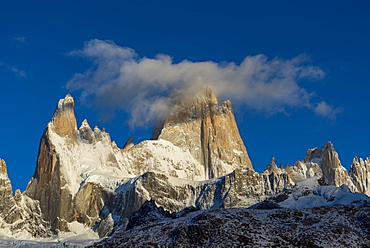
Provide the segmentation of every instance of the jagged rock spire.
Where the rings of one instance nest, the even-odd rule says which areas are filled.
[[[364,193],[370,196],[370,157],[365,160],[364,159],[355,157],[352,164],[350,168],[350,175],[352,178],[358,192]]]
[[[92,143],[94,139],[94,133],[91,128],[86,119],[84,119],[78,131],[79,135],[80,138],[90,143]]]
[[[74,137],[76,136],[77,128],[76,118],[74,112],[74,101],[73,97],[69,94],[67,94],[65,98],[59,100],[59,101],[51,121],[52,127],[55,133],[56,133],[60,136],[64,137],[65,136]]]
[[[56,148],[54,143],[52,137],[56,135],[63,137],[67,137],[71,140],[76,141],[77,133],[77,125],[74,110],[74,101],[72,96],[67,94],[65,98],[60,99],[51,120],[48,124],[41,138],[36,168],[33,178],[32,177],[28,184],[25,193],[30,197],[39,201],[40,202],[40,206],[46,220],[52,223],[58,218],[67,219],[71,208],[70,193],[66,187],[67,181],[62,176],[60,155],[56,152]]]
[[[0,173],[7,173],[7,169],[5,161],[2,159],[0,159]]]
[[[158,138],[170,141],[177,146],[189,151],[199,163],[203,164],[205,169],[205,173],[208,178],[212,178],[221,176],[231,172],[237,167],[252,169],[252,165],[243,142],[240,136],[230,101],[226,101],[221,105],[219,105],[216,97],[210,87],[204,87],[197,95],[186,98],[184,98],[175,105],[169,115]]]
[[[330,142],[325,143],[320,150],[320,148],[309,149],[306,154],[305,160],[303,161],[307,163],[312,162],[319,164],[322,171],[323,176],[325,180],[329,185],[340,186],[344,184],[348,185],[352,191],[355,187],[346,169],[342,165],[338,157],[338,154],[334,148],[333,144]]]
[[[272,174],[270,173],[281,174],[282,172],[282,170],[281,169],[277,167],[276,160],[276,159],[274,156],[271,160],[270,164],[268,165],[267,166],[264,172],[262,173],[265,174]]]
[[[18,220],[20,217],[18,211],[20,210],[15,208],[16,203],[13,197],[12,196],[12,187],[7,172],[7,167],[5,161],[2,159],[0,159],[0,218],[4,219],[6,223],[12,223]]]

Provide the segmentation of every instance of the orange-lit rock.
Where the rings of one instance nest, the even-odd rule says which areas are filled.
[[[230,101],[226,101],[220,106],[215,95],[209,87],[205,87],[198,94],[192,97],[182,100],[174,106],[168,117],[158,138],[170,141],[177,146],[189,151],[198,162],[204,165],[205,174],[207,178],[213,178],[221,176],[231,172],[237,168],[248,169],[254,170],[243,141],[240,136]]]

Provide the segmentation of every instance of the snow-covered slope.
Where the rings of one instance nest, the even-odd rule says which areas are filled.
[[[266,200],[251,207],[257,209],[266,209],[281,208],[298,209],[318,207],[322,206],[341,205],[363,206],[370,207],[370,197],[364,194],[356,192],[351,192],[348,186],[345,184],[339,187],[328,185],[322,185],[324,181],[323,178],[316,177],[312,177],[298,183],[290,190],[286,190],[277,194],[267,198]]]
[[[344,184],[342,186],[338,187],[330,185],[324,186],[320,186],[317,180],[317,178],[313,177],[300,182],[291,190],[291,193],[287,199],[279,203],[280,206],[284,208],[303,208],[316,207],[328,205],[340,205],[369,206],[370,208],[370,197],[364,194],[355,192],[351,192],[348,186]]]
[[[49,141],[54,145],[55,153],[57,153],[60,159],[60,163],[61,173],[64,177],[66,181],[66,186],[74,196],[79,189],[86,175],[93,176],[102,176],[119,179],[127,177],[132,177],[135,175],[130,175],[124,166],[124,158],[120,149],[116,146],[115,142],[112,142],[110,136],[107,132],[101,130],[97,127],[95,127],[93,132],[85,119],[78,131],[78,135],[76,141],[67,136],[63,137],[60,136],[53,131],[53,122],[49,123],[48,128]]]
[[[161,140],[150,140],[144,141],[139,144],[128,149],[123,153],[124,161],[123,163],[129,172],[135,175],[140,175],[148,171],[157,171],[173,177],[175,177],[192,180],[204,180],[206,179],[204,167],[195,160],[189,151],[185,151],[168,141],[159,139]]]

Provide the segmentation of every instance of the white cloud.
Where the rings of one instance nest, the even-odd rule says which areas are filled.
[[[83,73],[75,74],[66,87],[72,91],[82,90],[81,99],[85,104],[91,103],[97,106],[114,109],[122,109],[130,113],[132,125],[146,126],[159,114],[166,112],[172,103],[171,99],[175,95],[184,95],[204,85],[210,85],[214,90],[220,99],[231,99],[233,103],[245,105],[250,108],[269,114],[284,112],[292,108],[303,108],[314,109],[314,112],[321,116],[330,117],[334,114],[316,109],[320,105],[312,101],[314,92],[309,92],[297,83],[302,79],[316,80],[324,78],[325,74],[320,68],[308,64],[310,58],[304,54],[288,60],[277,58],[270,60],[264,55],[250,56],[246,57],[239,65],[233,62],[220,64],[212,61],[196,62],[185,60],[175,64],[170,56],[161,54],[153,58],[139,57],[132,48],[121,47],[110,41],[95,40],[86,42],[82,50],[75,51],[70,54],[80,56],[92,60],[93,66]]]

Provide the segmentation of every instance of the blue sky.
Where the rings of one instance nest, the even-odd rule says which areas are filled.
[[[136,141],[150,138],[152,117],[140,123],[140,111],[133,109],[138,91],[125,91],[124,86],[130,83],[131,72],[119,73],[119,69],[128,69],[127,64],[134,64],[134,68],[149,72],[143,62],[148,61],[154,64],[157,81],[144,77],[137,78],[148,99],[157,104],[171,90],[183,89],[187,83],[182,75],[187,75],[191,80],[191,86],[197,83],[193,79],[201,75],[204,81],[213,79],[222,99],[232,99],[241,134],[256,170],[261,172],[274,156],[279,164],[293,164],[297,158],[303,159],[308,148],[319,147],[328,141],[333,143],[344,166],[349,167],[354,156],[365,157],[370,156],[370,103],[368,95],[370,88],[370,3],[366,1],[220,1],[191,1],[165,1],[2,1],[0,11],[0,112],[1,120],[0,157],[6,160],[13,188],[23,190],[34,172],[40,137],[52,115],[58,100],[70,92],[75,97],[77,118],[79,125],[85,117],[92,126],[105,127],[119,146],[123,145],[131,133]],[[101,95],[98,90],[108,84],[114,85],[129,95],[124,101],[117,98],[107,100],[108,91]],[[173,67],[183,71],[164,84],[157,82],[167,78]],[[254,74],[243,73],[252,66],[241,66],[246,60],[257,68]],[[149,105],[143,105],[143,113],[157,113]],[[131,50],[131,56],[112,54],[112,50],[120,53]],[[105,66],[107,61],[114,61],[117,68]],[[98,79],[99,73],[106,76],[103,81]],[[89,96],[84,100],[80,97],[82,93]],[[167,66],[163,67],[163,61],[167,61]],[[157,57],[160,53],[168,56]]]

